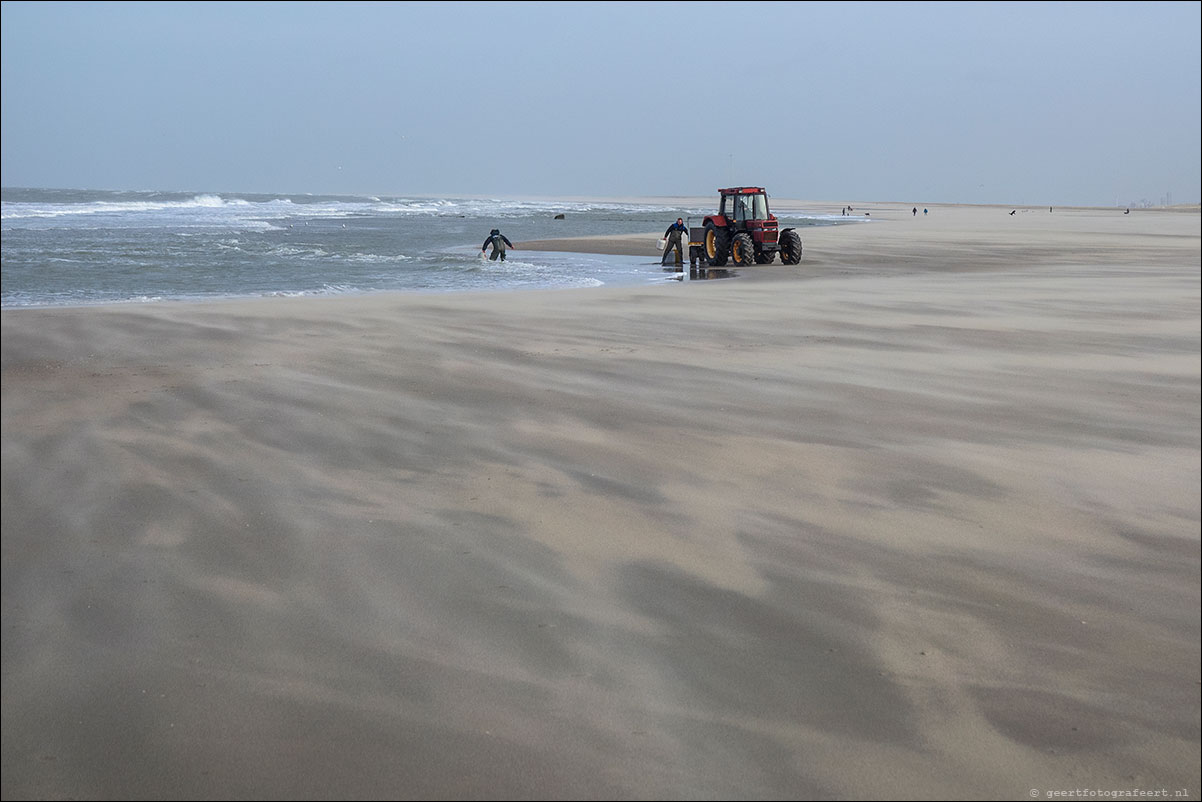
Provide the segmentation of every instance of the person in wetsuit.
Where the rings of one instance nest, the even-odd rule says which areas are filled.
[[[513,248],[512,243],[497,229],[493,229],[482,245],[482,254],[486,251],[491,243],[493,250],[489,257],[489,261],[495,261],[499,258],[502,262],[506,260],[506,248]]]

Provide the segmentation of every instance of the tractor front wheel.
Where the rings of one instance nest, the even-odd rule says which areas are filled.
[[[710,266],[719,267],[725,265],[729,254],[730,245],[729,234],[726,230],[709,224],[705,231],[704,249],[707,260]]]
[[[775,252],[771,251],[763,251],[755,253],[755,260],[756,264],[771,264],[774,260],[775,256]]]
[[[782,233],[780,237],[780,251],[782,264],[793,265],[799,264],[802,257],[802,242],[799,234],[794,230],[790,229]]]
[[[754,244],[750,235],[746,233],[739,233],[733,238],[731,246],[731,257],[735,264],[742,266],[753,264],[755,261]]]

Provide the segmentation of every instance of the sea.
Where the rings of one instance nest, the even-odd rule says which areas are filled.
[[[0,189],[0,307],[12,308],[398,292],[424,293],[640,285],[686,280],[690,273],[661,268],[654,242],[678,216],[697,221],[717,208],[717,193],[712,203],[501,199],[33,189]],[[648,257],[512,250],[504,263],[480,259],[481,245],[494,227],[514,242],[561,237],[648,234]],[[783,226],[840,225],[840,217],[773,207]]]

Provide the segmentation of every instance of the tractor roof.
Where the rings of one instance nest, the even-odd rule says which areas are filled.
[[[759,187],[736,187],[732,188],[719,189],[719,193],[722,195],[749,194],[764,193],[766,189]]]

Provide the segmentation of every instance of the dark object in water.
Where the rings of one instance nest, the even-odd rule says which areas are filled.
[[[565,219],[565,215],[561,213],[560,214],[556,214],[554,217],[555,220],[561,220]]]

